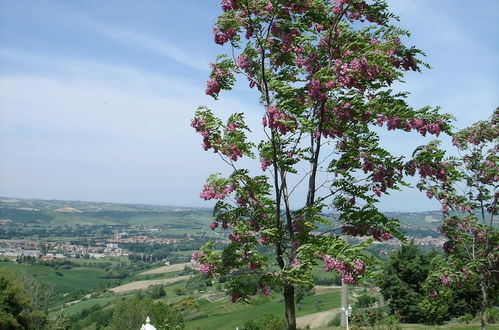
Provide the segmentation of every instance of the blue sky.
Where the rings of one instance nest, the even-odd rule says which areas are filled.
[[[218,158],[201,150],[201,140],[188,125],[198,105],[208,105],[224,116],[233,111],[245,112],[250,122],[260,123],[261,111],[254,94],[246,89],[246,83],[239,84],[233,92],[222,94],[221,101],[215,102],[203,94],[209,64],[224,48],[214,44],[211,32],[213,22],[219,11],[219,1],[186,0],[182,1],[111,1],[28,1],[0,0],[0,196],[160,204],[184,206],[211,206],[197,197],[207,174],[226,171]],[[411,91],[410,101],[414,106],[439,105],[457,117],[456,127],[464,127],[477,120],[486,119],[499,102],[499,2],[495,0],[470,1],[436,0],[391,0],[392,10],[401,17],[400,26],[412,31],[410,42],[424,50],[433,69],[407,75],[404,89]],[[390,196],[381,203],[381,209],[405,211],[439,209],[418,192],[407,191]],[[413,148],[428,141],[413,134],[387,136],[387,146],[401,154],[410,154]]]

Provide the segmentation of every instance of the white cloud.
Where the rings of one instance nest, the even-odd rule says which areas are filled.
[[[154,36],[149,35],[133,31],[121,29],[121,30],[108,27],[98,24],[92,24],[91,26],[98,31],[106,35],[115,41],[125,45],[140,49],[146,49],[153,52],[193,68],[204,71],[208,71],[208,60],[193,57],[190,53],[183,50]]]
[[[100,63],[54,58],[33,57],[13,52],[20,61],[36,60],[35,66],[45,66],[51,73],[1,75],[0,81],[0,195],[27,197],[42,197],[190,205],[204,205],[196,198],[207,174],[224,171],[220,158],[202,151],[200,138],[189,125],[197,106],[204,104],[210,105],[225,117],[232,111],[245,112],[252,125],[260,120],[254,109],[231,97],[215,103],[203,94],[203,87],[177,77],[157,75],[130,68]],[[9,52],[0,52],[4,57]]]

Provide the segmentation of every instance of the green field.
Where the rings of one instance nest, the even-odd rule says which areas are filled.
[[[199,319],[186,322],[186,329],[199,329],[209,330],[222,329],[234,329],[238,326],[241,327],[247,321],[252,320],[266,313],[274,313],[280,316],[284,314],[284,304],[282,294],[276,293],[271,298],[269,302],[257,305],[240,303],[234,304],[226,299],[211,303],[206,303],[200,302]],[[309,314],[337,308],[340,306],[340,292],[334,292],[321,295],[308,296],[304,298],[301,307],[297,306],[297,317],[303,316]]]
[[[20,272],[24,271],[29,275],[33,276],[52,287],[58,292],[72,292],[80,289],[85,290],[92,290],[102,285],[106,285],[114,280],[104,278],[105,270],[97,267],[87,267],[83,266],[70,269],[56,269],[52,267],[40,265],[30,265],[18,264],[10,262],[0,262],[0,269],[8,269],[15,272]],[[56,272],[60,272],[63,276],[56,275]]]
[[[92,298],[80,301],[79,302],[63,308],[63,312],[70,314],[79,313],[85,309],[89,309],[91,307],[95,305],[104,306],[115,299],[117,298],[115,297],[104,297],[100,298]],[[53,312],[54,315],[60,312],[60,310],[57,310],[57,312]]]

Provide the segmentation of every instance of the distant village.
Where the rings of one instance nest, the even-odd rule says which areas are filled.
[[[9,257],[14,259],[20,257],[29,257],[39,259],[43,261],[51,261],[55,259],[74,258],[99,259],[108,256],[128,256],[130,252],[120,246],[127,244],[133,243],[146,244],[156,244],[163,245],[178,244],[185,241],[192,241],[195,239],[192,235],[185,238],[172,238],[152,237],[144,234],[129,236],[125,231],[108,238],[104,238],[97,240],[92,244],[85,245],[50,242],[41,242],[30,240],[6,240],[0,241],[0,256]],[[413,240],[416,245],[436,248],[442,247],[445,241],[444,237],[434,237],[428,236],[421,238],[416,238],[408,237],[408,240]],[[373,242],[377,245],[385,245],[390,248],[395,248],[401,246],[401,242],[395,238],[390,240],[382,242]],[[356,239],[360,241],[366,240],[370,237],[357,237]]]
[[[111,237],[96,241],[91,245],[87,245],[47,242],[41,242],[30,240],[6,240],[0,241],[0,256],[11,257],[13,258],[24,257],[40,258],[44,261],[50,261],[54,259],[71,258],[76,258],[99,259],[108,256],[128,256],[130,252],[120,247],[121,244],[137,243],[144,244],[154,244],[167,245],[180,243],[182,241],[191,241],[195,238],[189,237],[181,239],[177,238],[172,238],[150,237],[146,235],[140,235],[130,236],[126,233],[120,233]]]

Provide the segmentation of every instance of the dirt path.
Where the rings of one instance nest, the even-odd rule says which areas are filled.
[[[191,276],[189,275],[183,275],[185,276],[180,276],[167,279],[149,280],[139,281],[133,282],[113,288],[109,289],[111,291],[115,293],[121,293],[136,290],[141,290],[146,289],[150,286],[160,284],[170,284],[186,280]]]
[[[320,312],[307,315],[297,318],[297,327],[302,328],[306,328],[307,326],[310,328],[315,328],[327,325],[327,323],[331,321],[335,314],[339,312],[340,308],[335,308],[337,309],[333,309],[326,311]]]
[[[316,285],[314,288],[315,294],[318,295],[324,294],[336,291],[341,290],[341,286],[327,286]]]
[[[141,273],[138,275],[145,275],[158,274],[171,272],[176,271],[183,270],[185,266],[192,267],[192,263],[190,261],[189,263],[185,263],[175,264],[167,266],[165,266],[150,270]]]

